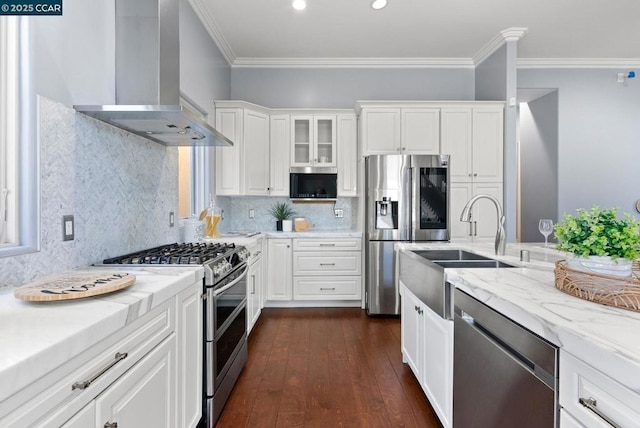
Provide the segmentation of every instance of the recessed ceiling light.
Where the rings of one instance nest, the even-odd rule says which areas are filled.
[[[379,10],[387,6],[387,0],[374,0],[371,5],[372,8],[376,10]]]
[[[294,9],[299,10],[304,10],[306,7],[306,1],[304,0],[293,0],[292,5]]]

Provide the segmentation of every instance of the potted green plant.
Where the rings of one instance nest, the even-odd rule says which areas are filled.
[[[283,231],[283,222],[287,220],[291,222],[290,218],[295,215],[295,211],[285,202],[278,202],[272,206],[269,210],[271,214],[276,220],[276,231]],[[288,232],[292,230],[291,224],[288,228]]]
[[[631,276],[632,262],[640,256],[640,223],[627,213],[621,218],[617,217],[617,208],[603,209],[595,206],[589,210],[577,209],[577,215],[564,214],[562,222],[554,226],[555,237],[559,242],[556,248],[561,251],[572,253],[575,257],[566,263],[570,268],[584,271],[617,276]]]

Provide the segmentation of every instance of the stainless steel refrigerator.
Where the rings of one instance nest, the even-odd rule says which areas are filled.
[[[449,175],[449,155],[372,155],[365,158],[365,175],[366,191],[365,212],[366,226],[365,233],[366,273],[365,299],[368,315],[396,315],[400,313],[400,299],[396,276],[396,259],[393,246],[398,242],[431,241],[449,241],[449,197],[448,193]]]

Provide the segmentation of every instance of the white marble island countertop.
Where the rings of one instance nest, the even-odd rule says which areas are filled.
[[[635,392],[640,393],[640,313],[606,306],[580,299],[564,293],[555,288],[554,262],[565,258],[566,254],[534,244],[507,244],[506,256],[495,256],[492,244],[455,244],[412,243],[396,245],[403,250],[438,248],[444,247],[465,249],[519,266],[515,268],[491,269],[445,269],[446,279],[456,287],[573,355],[586,362]],[[522,248],[530,251],[530,263],[520,262],[519,253]]]
[[[6,290],[0,297],[0,402],[53,370],[90,347],[132,322],[204,277],[202,267],[181,266],[145,267],[101,267],[81,269],[73,272],[94,271],[112,271],[127,272],[136,276],[136,282],[123,290],[98,296],[71,300],[44,302],[25,302],[14,297],[12,288]]]

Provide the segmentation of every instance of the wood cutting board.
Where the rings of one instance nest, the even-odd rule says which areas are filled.
[[[14,296],[19,299],[27,301],[54,301],[76,299],[104,294],[116,291],[132,285],[136,279],[135,275],[123,272],[84,272],[80,273],[73,273],[45,279],[18,287],[14,292]]]

